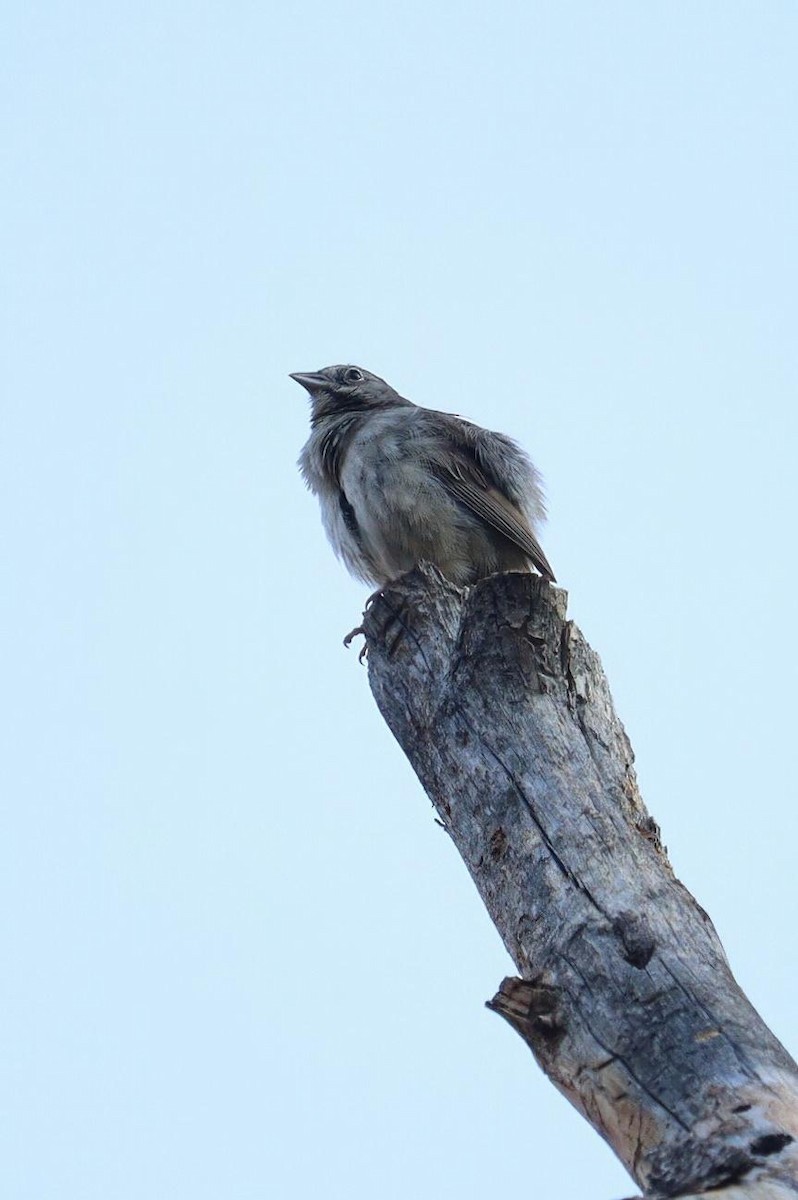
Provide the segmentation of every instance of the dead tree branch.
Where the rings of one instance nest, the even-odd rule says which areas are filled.
[[[798,1195],[798,1068],[740,991],[709,917],[674,876],[654,822],[639,797],[629,740],[615,713],[599,659],[566,616],[566,594],[527,574],[497,575],[464,592],[450,585],[432,568],[421,568],[383,591],[365,614],[370,683],[381,712],[412,764],[482,896],[521,977],[505,980],[488,1007],[502,1015],[527,1043],[546,1074],[611,1146],[647,1197],[692,1197],[712,1190],[717,1200],[781,1200]]]

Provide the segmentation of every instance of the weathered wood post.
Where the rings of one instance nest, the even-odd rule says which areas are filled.
[[[434,568],[423,567],[382,591],[364,616],[371,687],[382,714],[408,757],[464,861],[520,975],[504,981],[490,1004],[526,1041],[545,1073],[609,1143],[648,1198],[712,1196],[717,1200],[777,1200],[798,1195],[798,1068],[736,984],[710,919],[673,874],[656,826],[639,797],[630,743],[615,713],[599,659],[566,616],[566,593],[529,574],[491,576],[466,592],[449,585]]]

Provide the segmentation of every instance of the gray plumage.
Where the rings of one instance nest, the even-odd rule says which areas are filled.
[[[399,395],[388,383],[362,368],[338,364],[313,373],[297,373],[290,376],[307,390],[311,399],[311,433],[298,462],[309,489],[319,497],[324,527],[334,549],[355,576],[379,587],[424,561],[434,564],[453,582],[463,586],[492,573],[535,569],[549,581],[555,577],[537,539],[535,528],[546,517],[539,476],[528,456],[507,436],[484,429],[455,415],[422,408]]]

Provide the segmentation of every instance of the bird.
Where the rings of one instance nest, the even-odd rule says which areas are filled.
[[[380,589],[423,562],[433,565],[456,586],[468,586],[494,573],[533,570],[552,583],[555,575],[538,541],[536,529],[546,517],[540,475],[528,456],[509,436],[488,430],[457,415],[422,407],[403,397],[383,379],[361,367],[343,364],[289,375],[310,394],[310,434],[297,462],[306,485],[319,500],[323,525],[334,551],[355,577]]]

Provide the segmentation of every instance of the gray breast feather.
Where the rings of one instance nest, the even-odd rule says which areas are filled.
[[[528,569],[530,562],[547,578],[553,578],[552,570],[536,538],[534,526],[545,514],[539,478],[533,464],[512,440],[450,415],[407,405],[368,413],[342,414],[325,418],[315,427],[299,461],[304,477],[320,501],[325,529],[335,551],[357,577],[379,584],[396,577],[422,560],[431,561],[456,582],[466,583],[494,571]]]

